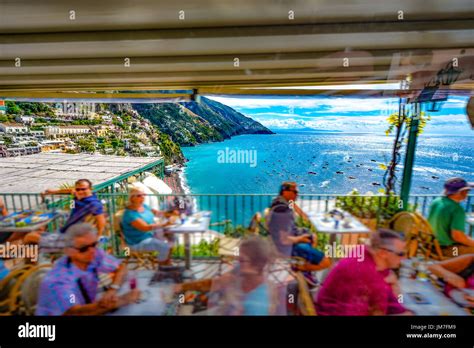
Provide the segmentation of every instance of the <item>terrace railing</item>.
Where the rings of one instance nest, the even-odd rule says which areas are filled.
[[[180,195],[148,195],[145,202],[152,207],[163,210],[182,202],[192,202],[193,210],[208,210],[212,212],[211,219],[211,229],[222,234],[227,230],[232,230],[238,226],[247,227],[253,215],[257,212],[263,212],[270,204],[275,195],[268,194],[182,194]],[[301,194],[297,202],[305,212],[326,212],[338,206],[350,212],[360,218],[370,220],[371,225],[378,226],[403,206],[398,196],[367,195],[309,194]],[[43,198],[40,194],[22,193],[0,193],[0,196],[4,201],[9,212],[14,212],[35,209],[47,211],[66,210],[71,210],[72,195],[49,195]],[[110,232],[112,247],[116,254],[120,256],[119,245],[117,235],[113,228],[115,215],[120,209],[124,209],[127,203],[128,195],[124,193],[97,193],[103,204],[108,217],[108,228]],[[409,209],[427,216],[430,204],[439,195],[428,195],[413,195],[409,197]],[[473,211],[473,196],[469,196],[463,204],[467,212]],[[50,225],[50,230],[57,229],[57,224]]]

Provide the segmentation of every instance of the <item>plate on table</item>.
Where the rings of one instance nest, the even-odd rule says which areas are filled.
[[[44,213],[46,214],[33,215],[26,218],[21,221],[24,222],[28,225],[32,225],[41,223],[46,221],[52,218],[55,215],[52,213]]]

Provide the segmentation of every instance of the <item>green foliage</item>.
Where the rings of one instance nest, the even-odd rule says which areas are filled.
[[[87,138],[81,138],[77,140],[77,144],[82,152],[95,152],[96,149],[95,142],[94,140]]]
[[[391,218],[394,215],[401,210],[399,197],[393,194],[387,195],[368,195],[361,196],[357,190],[354,190],[348,194],[350,195],[337,197],[336,202],[336,207],[348,212],[358,218],[371,219],[379,217],[381,222]]]
[[[395,129],[404,126],[408,129],[410,128],[412,120],[411,115],[407,114],[406,118],[399,117],[399,113],[392,113],[387,119],[389,126],[385,132],[387,136],[393,133]],[[421,112],[419,116],[418,135],[422,133],[428,121],[431,120],[431,115],[424,113],[426,112]]]
[[[217,257],[219,256],[218,252],[219,248],[219,240],[220,239],[216,238],[209,242],[205,240],[201,240],[198,244],[191,246],[191,251],[193,256],[202,257]],[[173,249],[172,257],[184,257],[184,245],[179,245]]]

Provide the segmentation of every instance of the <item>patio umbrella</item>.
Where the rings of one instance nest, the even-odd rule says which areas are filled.
[[[156,194],[170,194],[172,193],[172,189],[162,180],[154,175],[155,174],[148,173],[147,177],[141,182],[145,185]]]

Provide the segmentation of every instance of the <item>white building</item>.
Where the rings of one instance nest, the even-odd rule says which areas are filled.
[[[30,116],[25,116],[19,115],[15,117],[15,119],[16,121],[25,125],[30,125],[34,123],[34,117]]]
[[[0,131],[2,131],[7,134],[24,134],[28,133],[28,127],[18,123],[12,123],[6,122],[8,123],[0,123]]]
[[[74,135],[87,134],[91,132],[91,131],[90,127],[86,126],[74,125],[70,125],[72,126],[49,126],[45,127],[44,132],[47,137],[54,136]]]
[[[42,130],[30,130],[30,134],[35,137],[42,138],[46,137],[45,136],[45,132]]]

